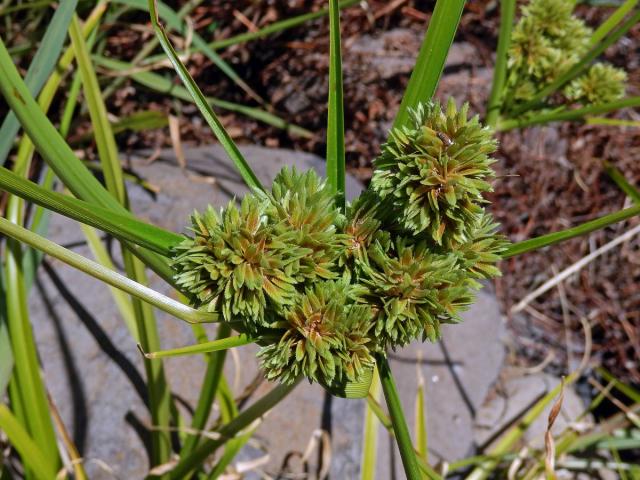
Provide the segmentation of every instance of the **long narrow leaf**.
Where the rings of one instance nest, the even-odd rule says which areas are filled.
[[[0,404],[0,429],[4,431],[13,446],[25,461],[25,466],[34,473],[39,480],[50,480],[56,478],[57,474],[57,469],[52,467],[47,461],[45,454],[38,446],[5,405]]]
[[[446,59],[460,20],[465,0],[438,0],[430,20],[428,28],[418,56],[417,62],[402,100],[399,111],[394,122],[395,128],[405,125],[409,119],[409,109],[414,108],[421,102],[429,101],[434,94],[445,64]]]
[[[14,359],[14,375],[16,387],[19,391],[24,411],[25,427],[34,441],[42,451],[50,469],[57,469],[60,465],[55,434],[49,413],[45,387],[42,380],[35,341],[29,316],[26,292],[22,270],[22,247],[17,241],[8,240],[5,247],[4,262],[8,325]],[[15,207],[18,202],[12,201],[9,206],[7,213],[8,218],[18,221],[21,212]],[[0,217],[0,222],[9,224],[26,231],[2,217]],[[27,464],[29,459],[23,459]]]
[[[156,0],[149,0],[149,8],[154,29],[165,52],[169,58],[180,78],[192,97],[194,102],[200,111],[225,150],[235,165],[246,184],[252,188],[263,190],[262,185],[246,161],[222,124],[219,120],[204,96],[202,92],[196,84],[184,65],[179,58],[159,21]]]
[[[327,145],[326,174],[329,186],[338,197],[338,205],[344,209],[345,175],[345,150],[344,127],[344,111],[343,88],[340,32],[340,11],[337,0],[329,0],[330,38],[329,67],[328,123],[327,128]]]
[[[233,337],[224,338],[212,341],[174,349],[145,353],[145,357],[152,359],[204,353],[210,353],[246,345],[255,341],[256,339],[243,334]]]
[[[187,89],[181,85],[177,85],[163,76],[151,72],[135,69],[131,64],[100,56],[94,56],[93,59],[97,65],[125,74],[136,82],[154,91],[169,94],[179,99],[191,102],[193,98]],[[311,138],[315,135],[308,130],[290,123],[274,114],[262,109],[231,102],[212,97],[204,97],[211,106],[238,113],[299,136],[306,138]]]
[[[55,12],[46,30],[39,47],[29,65],[25,78],[25,83],[32,95],[36,96],[55,67],[62,50],[68,27],[77,5],[77,0],[68,0],[61,3]],[[4,164],[20,126],[15,114],[10,112],[5,118],[0,129],[0,165]]]
[[[169,255],[172,247],[183,240],[183,236],[140,221],[131,216],[115,213],[108,209],[91,204],[81,200],[44,189],[36,184],[22,178],[3,167],[0,167],[0,189],[6,191],[56,212],[109,233],[120,239],[126,240],[165,255]]]
[[[89,51],[82,35],[78,18],[74,16],[69,31],[82,81],[84,94],[94,132],[98,153],[100,157],[107,188],[122,206],[126,204],[123,175],[120,166],[117,148],[105,107],[96,75],[89,56]]]
[[[500,114],[502,103],[502,95],[504,90],[507,72],[508,54],[515,12],[515,0],[500,0],[500,27],[492,87],[487,109],[486,121],[488,125],[495,127],[498,118]]]
[[[568,240],[575,237],[584,235],[607,226],[630,218],[640,214],[640,205],[636,205],[626,209],[586,222],[578,226],[558,232],[552,233],[520,242],[511,245],[506,251],[501,254],[504,259]]]
[[[627,0],[619,6],[594,32],[590,40],[591,44],[594,45],[603,40],[624,18],[639,2],[639,0]]]
[[[628,108],[640,106],[640,96],[626,98],[612,102],[556,112],[537,114],[531,114],[522,118],[502,120],[497,124],[497,130],[501,131],[505,131],[517,128],[522,128],[534,125],[545,124],[553,122],[568,121],[579,121],[591,115],[598,115],[616,111],[623,108]]]

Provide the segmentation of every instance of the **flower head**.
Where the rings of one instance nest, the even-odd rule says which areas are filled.
[[[565,89],[565,96],[571,101],[579,102],[585,104],[598,104],[611,102],[619,99],[623,97],[625,92],[625,83],[627,79],[627,75],[625,71],[608,64],[596,63],[590,67],[587,73],[573,80]]]
[[[376,315],[374,334],[379,343],[385,347],[403,346],[418,338],[427,338],[434,342],[440,335],[439,323],[451,321],[462,302],[458,301],[459,293],[452,297],[449,291],[461,285],[465,288],[464,276],[457,266],[455,256],[436,253],[431,250],[426,242],[415,243],[407,238],[398,237],[393,241],[387,243],[376,239],[369,249],[369,265],[363,266],[359,281],[366,290],[361,295],[365,302],[371,305]]]
[[[370,185],[385,203],[381,209],[387,208],[389,215],[395,216],[400,227],[414,234],[424,233],[438,245],[448,245],[451,241],[462,242],[468,237],[469,229],[482,211],[483,193],[492,190],[486,179],[494,175],[490,165],[495,162],[489,155],[496,150],[496,143],[489,129],[482,127],[477,117],[467,119],[468,104],[458,111],[453,100],[450,100],[444,113],[438,102],[422,104],[413,113],[413,123],[410,128],[392,130],[390,141],[383,146],[383,153],[373,162],[376,168]]]
[[[294,243],[294,232],[279,232],[267,222],[266,210],[269,204],[264,200],[252,195],[246,195],[239,210],[232,202],[217,215],[211,207],[204,214],[194,213],[192,219],[193,238],[186,239],[175,248],[174,266],[177,284],[192,294],[194,303],[211,311],[221,311],[226,321],[243,321],[251,332],[259,326],[267,326],[265,311],[269,306],[280,306],[292,304],[297,293],[295,277],[299,259],[310,252]]]
[[[364,369],[373,366],[373,360],[369,347],[371,340],[368,335],[371,324],[371,310],[367,307],[350,303],[347,285],[342,282],[317,282],[313,287],[309,287],[294,306],[288,308],[283,321],[275,325],[284,331],[279,339],[263,348],[259,354],[268,379],[278,379],[284,383],[291,383],[300,375],[304,375],[310,380],[322,383],[326,385],[347,380],[357,380],[362,374]]]
[[[343,218],[335,203],[335,197],[330,191],[325,182],[321,181],[313,169],[304,173],[299,173],[295,168],[291,169],[285,167],[275,178],[270,196],[271,202],[268,212],[276,232],[286,235],[293,233],[295,244],[306,250],[307,254],[300,258],[297,274],[299,281],[312,281],[316,279],[332,279],[339,276],[334,267],[334,263],[345,247],[345,237],[337,232],[337,225],[343,223]]]

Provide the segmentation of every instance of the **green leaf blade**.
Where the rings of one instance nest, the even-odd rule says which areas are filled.
[[[429,23],[425,37],[418,55],[417,62],[402,100],[399,111],[394,122],[394,129],[406,124],[409,119],[409,109],[414,108],[420,103],[430,100],[435,92],[460,20],[465,0],[438,0]]]
[[[340,30],[340,8],[337,0],[329,0],[330,38],[329,69],[329,87],[328,110],[327,139],[327,153],[326,166],[328,182],[334,193],[338,195],[340,208],[344,208],[345,176],[345,150],[344,127],[344,106]]]

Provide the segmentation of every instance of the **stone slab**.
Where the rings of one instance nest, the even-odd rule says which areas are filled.
[[[39,273],[37,286],[30,297],[34,327],[48,387],[66,423],[88,462],[87,467],[92,479],[113,478],[106,465],[120,478],[143,478],[148,469],[144,435],[138,434],[149,421],[144,402],[144,373],[140,356],[104,285],[54,260],[49,260]],[[419,368],[427,383],[426,407],[431,458],[458,459],[473,449],[472,420],[489,387],[497,376],[504,354],[500,338],[503,326],[496,302],[490,293],[482,293],[461,325],[445,327],[443,344],[429,345],[415,344],[392,355],[392,367],[411,424]],[[331,469],[333,479],[357,478],[359,473],[364,407],[364,401],[337,399],[327,400],[320,386],[303,383],[264,419],[255,438],[239,457],[242,462],[261,460],[256,468],[275,476],[287,458],[294,472],[301,468],[299,459],[321,427],[331,431],[332,456]],[[220,206],[247,191],[221,147],[211,146],[187,150],[187,170],[180,169],[172,152],[165,152],[149,165],[143,156],[128,159],[135,172],[160,189],[158,195],[151,195],[136,185],[131,185],[131,203],[139,216],[166,228],[182,231],[192,210],[211,204]],[[266,185],[284,164],[324,171],[324,160],[312,155],[284,150],[244,147],[242,151]],[[184,405],[194,406],[204,370],[202,360],[196,356],[167,359],[165,366],[172,390]],[[227,377],[235,393],[239,393],[259,374],[253,345],[236,350],[227,363]],[[54,214],[49,238],[90,257],[79,227],[73,222]],[[194,343],[189,326],[159,313],[158,323],[163,349]],[[389,447],[387,435],[381,432],[378,478],[390,478],[389,465],[401,466],[397,452]],[[354,197],[363,188],[350,176],[347,180],[347,196]],[[159,278],[151,277],[152,287],[169,294],[170,290]],[[267,391],[270,387],[265,381],[258,389],[256,396]],[[313,454],[311,464],[317,464],[317,455]],[[215,327],[208,327],[212,336]]]

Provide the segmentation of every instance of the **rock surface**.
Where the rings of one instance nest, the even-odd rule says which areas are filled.
[[[144,371],[138,351],[104,285],[50,258],[39,272],[38,283],[30,298],[36,335],[48,387],[85,459],[91,479],[143,478],[148,469],[144,427],[150,423],[144,403]],[[502,343],[503,325],[495,298],[485,290],[465,317],[464,324],[445,327],[442,344],[414,344],[391,355],[391,366],[411,425],[419,370],[426,382],[426,408],[431,458],[453,460],[469,454],[473,447],[473,420],[491,384],[496,380],[504,355]],[[286,460],[293,471],[301,471],[300,460],[312,438],[317,438],[321,428],[331,431],[332,460],[331,465],[332,479],[358,478],[365,401],[328,398],[319,386],[303,383],[264,419],[254,440],[241,454],[239,468],[255,467],[276,475]],[[169,229],[182,231],[193,209],[203,209],[208,203],[219,206],[247,191],[221,148],[214,146],[186,151],[188,169],[182,172],[171,152],[166,152],[148,166],[143,158],[130,159],[134,171],[160,189],[155,198],[137,186],[131,185],[131,203],[140,217]],[[323,170],[324,162],[314,155],[246,146],[241,149],[263,183],[268,183],[284,164]],[[172,390],[185,404],[194,406],[205,366],[199,356],[167,359],[165,366]],[[226,375],[236,395],[259,374],[255,357],[255,346],[238,348],[228,358]],[[51,219],[50,238],[86,256],[91,256],[78,225],[57,215]],[[194,343],[189,326],[158,312],[158,323],[163,349]],[[400,461],[396,450],[389,447],[387,433],[380,431],[378,478],[391,478],[390,465],[400,472]],[[347,180],[348,197],[357,195],[361,187],[353,178]],[[166,294],[171,290],[155,276],[150,285]],[[272,387],[264,382],[251,399],[256,398]],[[310,463],[317,463],[318,454],[313,450]],[[251,466],[245,462],[259,460]]]

